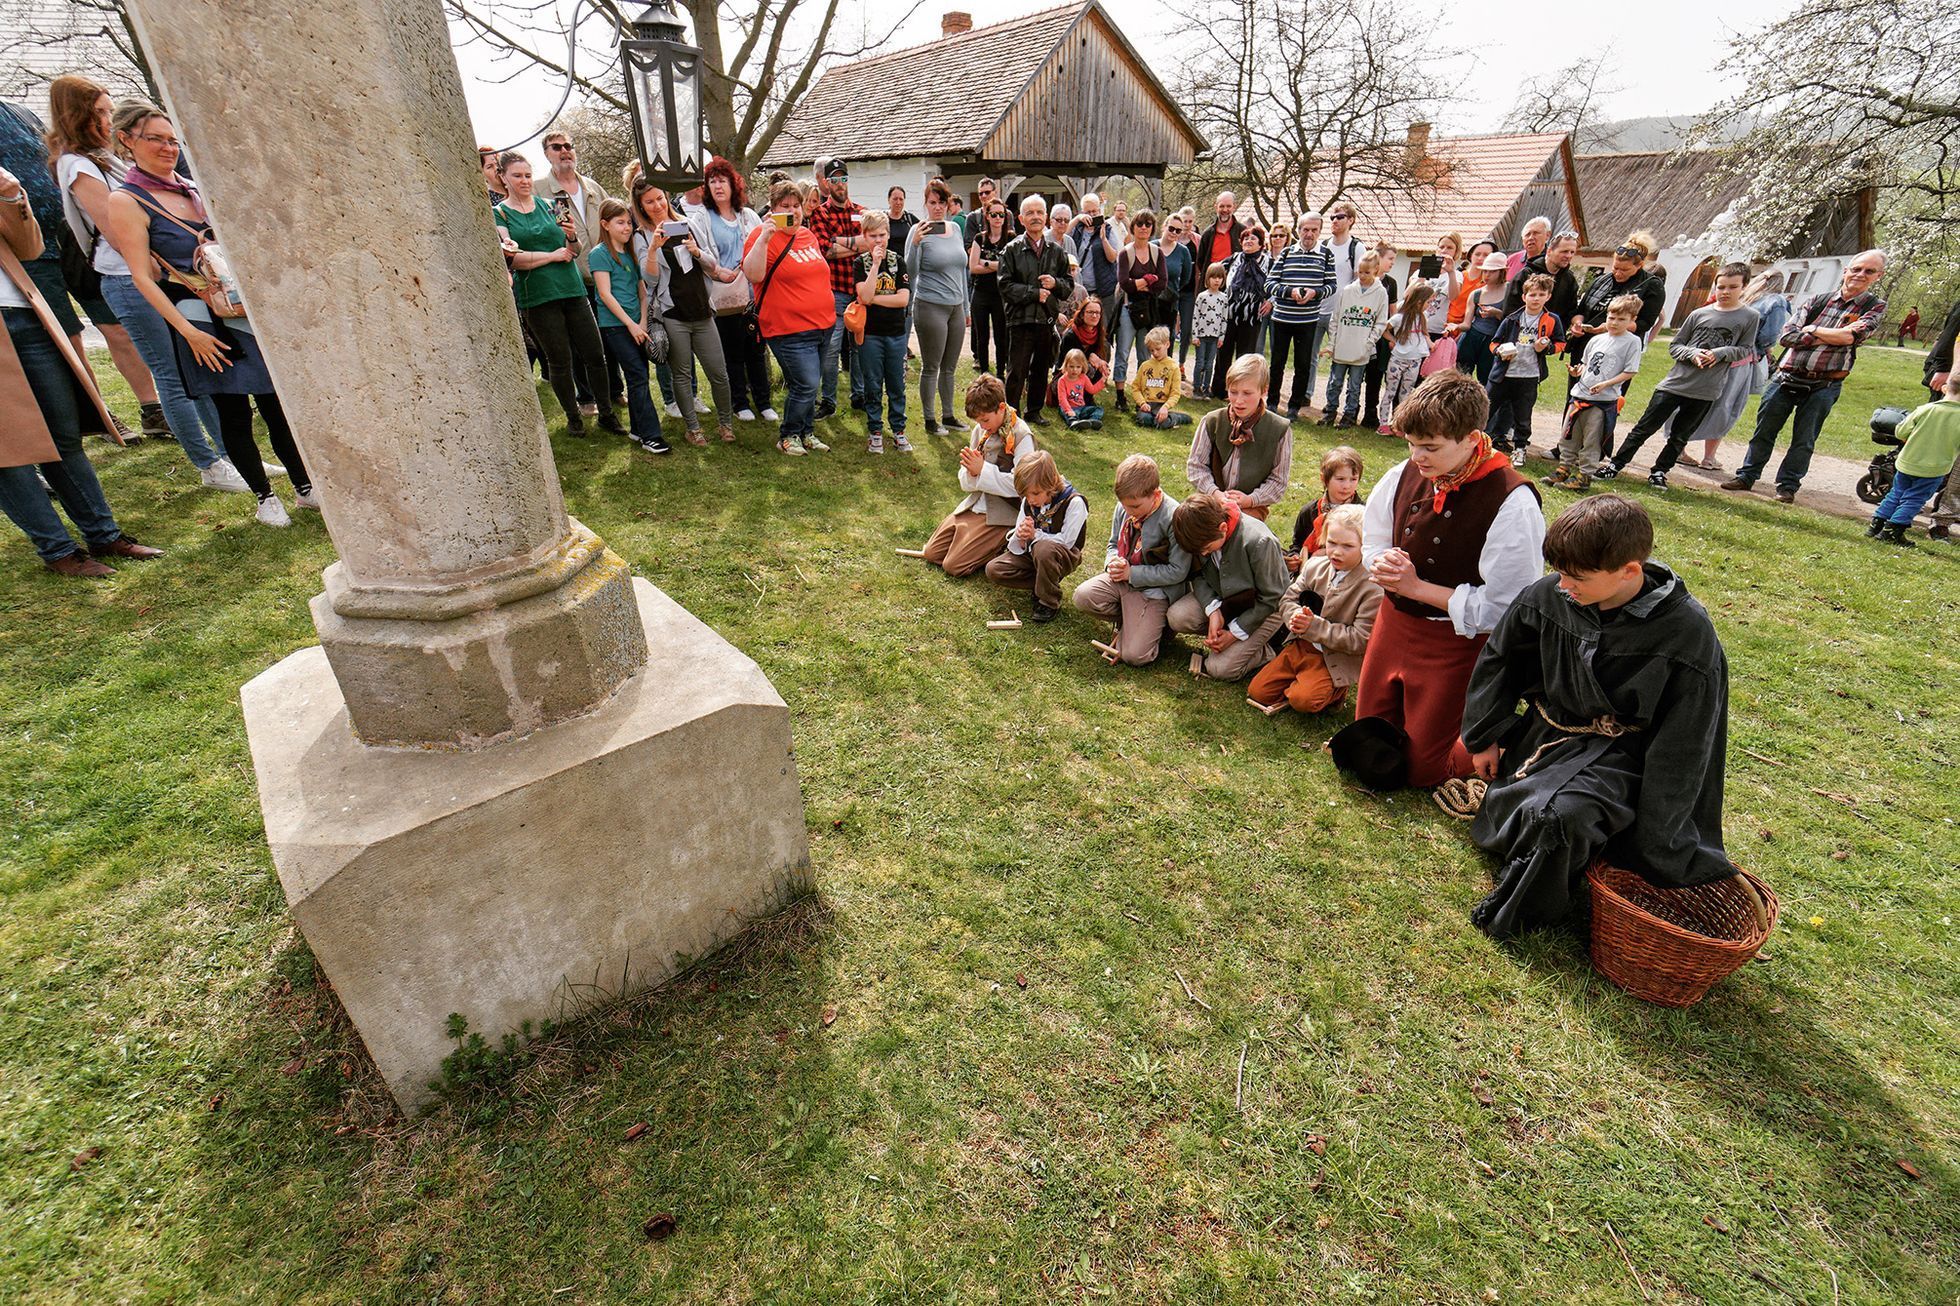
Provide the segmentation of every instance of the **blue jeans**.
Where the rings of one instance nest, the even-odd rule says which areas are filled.
[[[217,462],[221,456],[212,443],[219,436],[219,423],[215,406],[209,398],[192,399],[187,393],[173,353],[172,328],[138,291],[131,277],[106,275],[102,280],[102,296],[127,331],[153,377],[168,427],[189,459],[202,471]]]
[[[1779,379],[1773,379],[1760,399],[1754,436],[1750,440],[1744,461],[1735,474],[1737,479],[1752,485],[1764,471],[1782,426],[1794,416],[1791,441],[1777,472],[1776,483],[1779,491],[1796,492],[1806,474],[1821,427],[1841,392],[1842,382],[1832,382],[1802,397],[1791,393]]]
[[[661,435],[660,413],[654,402],[649,378],[647,357],[626,326],[604,326],[600,332],[607,353],[615,368],[623,373],[626,390],[630,432],[637,440]]]
[[[1211,395],[1211,382],[1220,343],[1217,339],[1198,338],[1197,353],[1192,375],[1195,394],[1217,398]]]
[[[59,459],[39,465],[41,473],[89,544],[109,544],[121,535],[89,459],[83,451],[75,380],[67,361],[32,309],[10,308],[0,310],[23,373],[46,422]],[[32,466],[0,468],[0,511],[27,535],[43,561],[53,562],[81,550],[56,513]]]
[[[1119,306],[1116,311],[1117,321],[1114,337],[1114,354],[1111,360],[1112,370],[1112,380],[1118,392],[1121,392],[1129,375],[1132,353],[1139,339],[1139,334],[1125,306]]]
[[[821,329],[813,329],[770,338],[767,342],[784,376],[786,393],[780,428],[781,438],[800,438],[812,432],[823,361],[828,345],[829,333]]]
[[[864,386],[856,353],[852,348],[844,318],[846,307],[854,301],[854,296],[833,292],[836,320],[823,342],[821,388],[824,405],[834,406],[836,402],[840,354],[850,372],[850,397],[854,403],[863,399]]]
[[[891,430],[898,435],[906,432],[905,362],[908,336],[902,334],[878,335],[867,333],[858,351],[858,372],[862,379],[869,434],[878,434],[884,429],[884,419],[880,412],[881,397],[888,407]]]
[[[1910,526],[1920,509],[1940,491],[1946,479],[1944,475],[1928,476],[1915,476],[1901,473],[1896,475],[1887,494],[1874,512],[1873,521]]]
[[[1326,418],[1331,419],[1338,415],[1352,421],[1358,417],[1367,363],[1336,363],[1331,364],[1329,380],[1323,412]]]

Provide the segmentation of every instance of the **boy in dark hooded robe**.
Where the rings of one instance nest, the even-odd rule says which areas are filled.
[[[1473,924],[1499,939],[1564,920],[1584,903],[1583,876],[1598,856],[1665,888],[1704,884],[1736,873],[1724,850],[1721,820],[1726,747],[1727,669],[1724,653],[1707,613],[1669,568],[1651,561],[1653,526],[1641,506],[1617,494],[1581,499],[1546,531],[1545,558],[1556,571],[1524,589],[1498,624],[1474,667],[1461,733],[1479,776],[1490,783],[1470,829],[1476,844],[1499,858],[1495,888],[1471,913]]]

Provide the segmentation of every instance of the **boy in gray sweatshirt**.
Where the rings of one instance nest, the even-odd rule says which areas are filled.
[[[1665,490],[1668,470],[1676,463],[1687,442],[1722,391],[1728,367],[1750,355],[1760,316],[1740,301],[1749,276],[1748,265],[1734,261],[1719,268],[1715,283],[1716,301],[1689,314],[1668,348],[1674,366],[1658,385],[1643,414],[1610,459],[1602,463],[1595,474],[1599,479],[1611,479],[1628,465],[1636,452],[1671,416],[1675,419],[1666,443],[1648,478],[1649,485]]]

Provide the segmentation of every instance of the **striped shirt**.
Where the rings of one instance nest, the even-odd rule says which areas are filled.
[[[1320,315],[1324,304],[1334,296],[1336,286],[1331,252],[1323,246],[1308,248],[1296,244],[1287,247],[1269,269],[1267,287],[1272,296],[1273,308],[1270,321],[1282,324],[1303,324],[1316,320]],[[1315,295],[1304,303],[1293,300],[1292,293],[1295,289],[1314,291]]]

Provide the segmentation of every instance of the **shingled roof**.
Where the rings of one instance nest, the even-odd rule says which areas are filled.
[[[1673,158],[1667,151],[1579,155],[1574,160],[1590,221],[1588,252],[1606,253],[1628,234],[1644,228],[1653,232],[1662,249],[1697,239],[1709,231],[1716,219],[1744,195],[1742,183],[1725,173],[1718,155],[1707,151]]]
[[[1582,232],[1590,215],[1590,200],[1582,210],[1567,138],[1564,133],[1517,133],[1430,139],[1424,157],[1436,169],[1437,185],[1431,189],[1356,197],[1355,202],[1362,215],[1359,227],[1370,239],[1386,238],[1404,250],[1428,250],[1444,233],[1458,232],[1467,244],[1493,234],[1508,239],[1515,211],[1540,212],[1544,206],[1526,204],[1527,194],[1543,173],[1551,176],[1545,183],[1564,190],[1565,210]]]
[[[985,158],[998,130],[1025,98],[1049,95],[1066,60],[1063,45],[1082,23],[1094,24],[1071,49],[1106,45],[1115,65],[1127,67],[1132,83],[1162,108],[1188,156],[1206,148],[1205,142],[1095,0],[1077,2],[828,69],[798,104],[765,158],[764,167],[802,164],[824,155],[856,160],[925,156]],[[1160,159],[1160,165],[1189,159]]]

